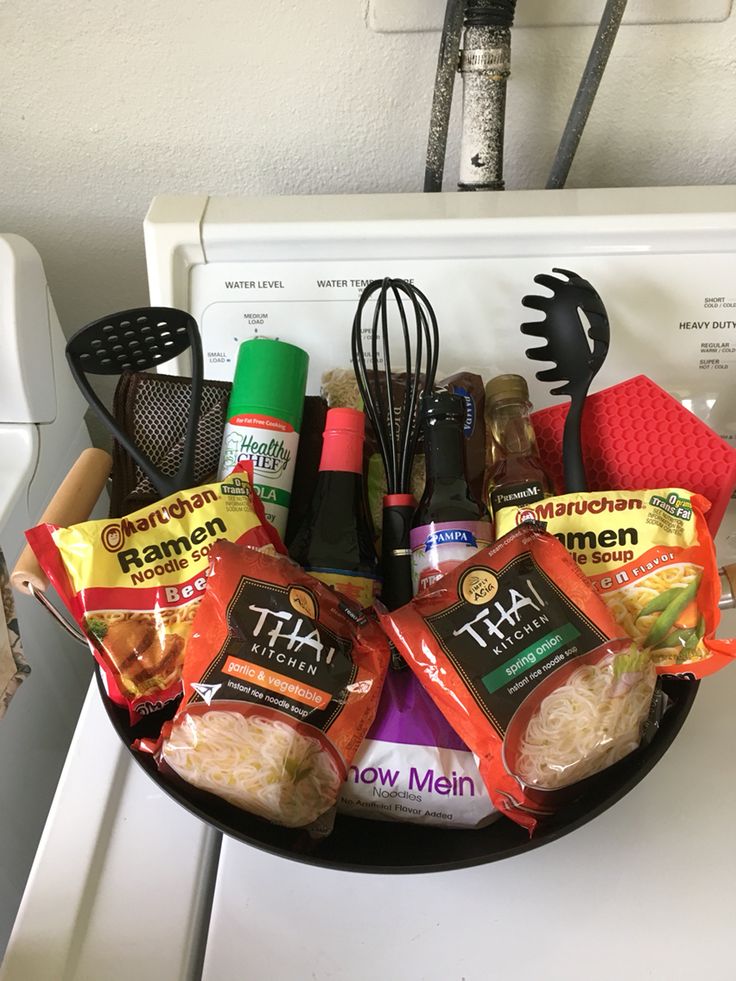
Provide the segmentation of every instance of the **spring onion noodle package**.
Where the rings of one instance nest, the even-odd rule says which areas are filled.
[[[183,699],[172,721],[165,724],[156,746],[140,741],[138,748],[154,752],[163,772],[172,771],[185,781],[255,815],[292,828],[311,825],[333,808],[354,756],[374,717],[390,656],[387,638],[376,622],[286,558],[223,542],[213,548],[207,590],[196,615],[183,666]]]
[[[573,784],[616,762],[637,747],[650,709],[657,674],[648,656],[627,639],[620,639],[621,629],[565,548],[536,522],[527,522],[471,557],[397,612],[380,614],[384,628],[449,723],[478,758],[480,772],[496,808],[532,831],[541,817],[553,812]]]
[[[43,570],[87,638],[92,652],[103,669],[109,696],[115,703],[127,706],[132,723],[157,710],[181,693],[181,665],[194,614],[204,592],[210,549],[220,539],[283,551],[280,540],[265,518],[259,497],[253,490],[251,463],[243,462],[223,481],[177,493],[120,519],[90,521],[67,528],[44,524],[25,533]]]
[[[675,487],[654,490],[589,492],[563,495],[520,508],[503,508],[496,517],[499,535],[527,519],[544,521],[548,530],[567,547],[580,569],[585,573],[626,633],[648,651],[660,674],[687,674],[700,678],[719,669],[736,657],[736,640],[715,638],[719,618],[720,581],[713,542],[704,517],[710,506],[704,497]]]
[[[338,810],[357,817],[405,822],[448,828],[481,828],[498,816],[480,776],[475,758],[442,715],[411,672],[390,670],[386,677],[376,717],[350,767],[338,804]]]

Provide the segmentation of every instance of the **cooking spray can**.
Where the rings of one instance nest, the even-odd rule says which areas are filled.
[[[253,462],[254,482],[263,503],[267,518],[283,539],[286,529],[301,424],[309,361],[308,354],[297,346],[269,338],[254,338],[240,345],[224,431],[218,474],[223,479],[241,459]]]

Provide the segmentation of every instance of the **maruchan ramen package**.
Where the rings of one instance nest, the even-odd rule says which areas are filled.
[[[311,825],[333,809],[352,760],[375,715],[389,660],[389,641],[376,622],[286,558],[264,554],[253,549],[221,542],[213,549],[207,589],[196,615],[183,666],[183,699],[173,720],[165,725],[155,748],[142,741],[139,748],[153,750],[163,771],[173,771],[185,781],[255,815],[292,828]]]
[[[180,694],[182,661],[194,614],[204,592],[210,551],[217,540],[226,540],[283,551],[279,538],[265,519],[261,502],[253,489],[251,463],[242,463],[223,481],[177,493],[120,519],[91,521],[67,528],[41,524],[25,534],[45,573],[87,638],[93,654],[104,670],[109,696],[117,703],[128,707],[132,723],[157,710]]]
[[[441,712],[478,760],[480,772],[495,808],[532,831],[540,818],[554,811],[571,785],[609,766],[636,748],[651,706],[656,674],[649,658],[627,639],[620,640],[621,628],[563,546],[534,521],[523,524],[486,549],[480,551],[398,611],[380,614],[387,633]]]
[[[496,516],[499,534],[530,518],[545,522],[547,530],[559,539],[594,586],[628,636],[649,653],[659,673],[703,677],[721,668],[736,656],[736,640],[715,638],[719,620],[720,581],[712,538],[704,517],[710,507],[707,499],[676,487],[651,490],[591,492],[563,495],[520,508],[505,508]]]

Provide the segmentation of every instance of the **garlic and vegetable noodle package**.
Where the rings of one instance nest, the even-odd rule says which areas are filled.
[[[621,628],[561,543],[535,522],[527,522],[472,557],[396,612],[380,614],[383,626],[441,712],[478,759],[480,772],[495,808],[530,830],[560,804],[562,790],[614,763],[638,747],[655,688],[656,673],[648,655],[621,636]]]
[[[660,674],[686,674],[700,678],[719,669],[736,657],[736,640],[714,637],[719,621],[720,581],[713,542],[704,516],[710,507],[706,499],[677,487],[653,490],[589,492],[563,495],[519,508],[504,508],[495,516],[500,534],[529,518],[545,522],[547,530],[564,544],[630,638],[647,651]]]
[[[389,660],[389,644],[381,628],[341,596],[304,572],[289,559],[222,542],[213,549],[206,592],[196,615],[183,666],[184,697],[173,720],[165,725],[155,748],[142,741],[138,748],[155,752],[162,771],[169,769],[185,781],[255,815],[292,828],[311,824],[333,807],[354,756],[374,717]]]
[[[67,528],[44,524],[25,533],[45,573],[86,636],[93,654],[104,672],[108,694],[113,701],[128,708],[132,723],[158,710],[181,694],[181,666],[194,615],[204,592],[210,551],[217,540],[237,541],[273,551],[284,549],[276,533],[266,521],[262,505],[252,485],[252,466],[250,462],[241,463],[227,478],[212,484],[181,491],[119,519],[90,521]]]

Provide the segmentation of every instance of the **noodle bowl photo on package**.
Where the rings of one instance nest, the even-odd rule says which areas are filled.
[[[695,598],[704,569],[692,563],[674,563],[602,596],[617,620],[640,646],[650,647],[651,658],[656,665],[690,664],[701,661],[710,655],[703,641],[704,619],[698,610]],[[660,631],[661,637],[656,635],[668,602],[677,602],[678,609],[668,632]]]
[[[563,664],[548,675],[520,705],[508,725],[503,744],[504,767],[532,796],[541,799],[552,793],[565,797],[564,791],[619,761],[639,746],[643,727],[650,710],[656,682],[656,671],[649,657],[628,640],[610,642]]]
[[[317,728],[286,717],[283,713],[264,706],[234,701],[220,701],[215,711],[206,704],[190,705],[163,742],[161,756],[166,765],[188,783],[266,819],[288,827],[300,827],[313,822],[332,806],[346,777],[345,765],[330,742]]]

